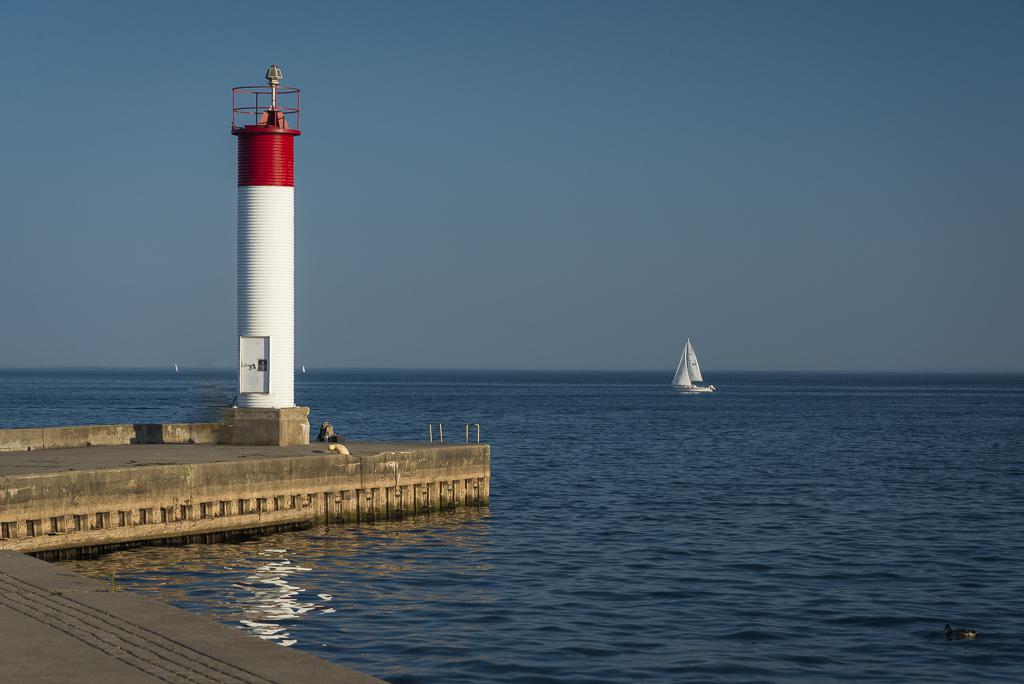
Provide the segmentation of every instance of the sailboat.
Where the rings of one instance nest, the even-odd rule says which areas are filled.
[[[306,369],[305,365],[302,365],[301,367],[301,371],[304,375],[307,372]]]
[[[672,382],[674,387],[685,392],[711,392],[716,391],[715,385],[698,385],[703,379],[697,359],[694,347],[688,337]]]
[[[179,368],[177,363],[174,364],[175,374],[180,373]]]

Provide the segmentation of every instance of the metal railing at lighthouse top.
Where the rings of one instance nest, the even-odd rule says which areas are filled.
[[[259,85],[255,86],[243,86],[232,88],[232,130],[247,125],[258,125],[266,122],[268,112],[279,112],[287,119],[291,118],[287,125],[289,128],[300,129],[300,88],[280,85]]]

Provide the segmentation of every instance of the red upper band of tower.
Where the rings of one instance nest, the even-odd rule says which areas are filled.
[[[232,89],[233,105],[232,134],[238,137],[238,186],[294,186],[294,137],[301,134],[297,127],[299,123],[299,89],[283,86],[246,86]],[[238,104],[242,97],[247,99],[252,98],[256,104]],[[293,116],[297,128],[290,128],[288,116]],[[243,123],[246,117],[253,117],[255,123],[249,124]],[[294,102],[294,106],[282,106],[282,101]]]

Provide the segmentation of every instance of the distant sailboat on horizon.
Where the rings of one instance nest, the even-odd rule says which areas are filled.
[[[176,362],[174,365],[174,369],[176,374],[180,373],[178,364]]]
[[[304,375],[307,372],[306,369],[305,365],[302,365],[301,367],[301,371]]]
[[[672,384],[675,388],[685,392],[713,392],[717,390],[714,385],[701,385],[695,384],[703,381],[695,350],[688,337],[673,379]]]

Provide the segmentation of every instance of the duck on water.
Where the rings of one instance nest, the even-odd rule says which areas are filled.
[[[962,628],[954,630],[948,622],[945,626],[945,634],[947,639],[964,639],[971,640],[976,639],[978,635],[976,631],[972,629]]]

